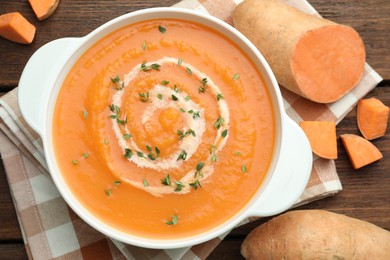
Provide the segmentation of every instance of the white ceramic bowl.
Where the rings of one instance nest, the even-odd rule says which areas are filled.
[[[212,239],[228,231],[248,217],[253,216],[268,216],[277,214],[288,209],[297,201],[304,190],[310,175],[312,163],[312,152],[308,141],[302,130],[285,114],[282,98],[275,78],[270,68],[264,58],[249,40],[235,29],[222,21],[211,16],[188,10],[176,8],[152,8],[129,13],[108,22],[82,38],[65,38],[56,40],[41,47],[29,60],[20,79],[18,96],[20,109],[26,121],[42,138],[47,162],[53,181],[67,203],[80,217],[94,228],[108,236],[126,243],[147,248],[158,248],[162,249],[186,247]],[[272,99],[276,122],[276,140],[273,159],[265,180],[255,195],[247,205],[226,222],[212,229],[197,235],[180,239],[150,239],[136,236],[116,229],[103,222],[84,208],[66,184],[57,164],[52,142],[52,120],[55,103],[63,81],[71,67],[84,52],[99,39],[112,32],[126,25],[143,20],[148,20],[157,18],[175,18],[193,21],[209,26],[224,34],[234,41],[253,61],[257,66],[265,81]]]

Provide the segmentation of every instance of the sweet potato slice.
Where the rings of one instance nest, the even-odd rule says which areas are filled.
[[[35,35],[36,27],[29,22],[18,12],[5,13],[7,14],[0,15],[0,36],[1,36],[11,41],[18,43],[25,44],[30,44],[33,40]]]
[[[334,122],[317,121],[303,121],[298,123],[305,133],[308,138],[313,152],[317,155],[323,158],[330,159],[337,159],[337,144],[336,131],[336,127]]]
[[[367,99],[363,99],[359,100],[357,107],[357,122],[359,130],[366,139],[371,140],[384,136],[387,128],[387,123],[388,121],[390,108],[385,105],[379,100],[375,98],[371,98]]]
[[[42,21],[52,15],[59,3],[59,0],[29,0],[29,2],[38,20]]]
[[[244,0],[235,10],[233,16],[234,26],[248,38],[258,48],[269,64],[276,76],[279,83],[286,88],[306,98],[319,103],[330,103],[339,99],[357,85],[363,74],[365,62],[365,47],[359,35],[353,28],[311,15],[302,12],[288,5],[277,0]]]
[[[371,163],[375,162],[383,157],[381,153],[371,142],[367,140],[362,137],[352,134],[345,134],[340,136],[343,144],[346,150],[351,162],[354,169],[358,169]]]

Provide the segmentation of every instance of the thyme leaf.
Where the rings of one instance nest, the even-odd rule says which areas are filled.
[[[166,223],[168,225],[176,225],[178,222],[178,216],[175,214],[173,215],[171,220],[167,220]]]
[[[170,175],[168,174],[165,178],[161,180],[161,183],[165,186],[167,186],[171,185]]]
[[[166,32],[166,28],[160,25],[158,28],[161,33],[165,33]]]

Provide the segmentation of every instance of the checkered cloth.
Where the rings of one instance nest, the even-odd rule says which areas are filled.
[[[223,235],[205,243],[186,248],[171,250],[156,250],[140,248],[122,243],[106,237],[89,226],[76,215],[66,204],[52,182],[48,173],[39,136],[32,130],[28,126],[21,115],[17,103],[17,88],[0,99],[0,150],[26,247],[27,252],[30,258],[39,259],[147,259],[205,259],[227,234]],[[339,122],[355,106],[356,102],[376,86],[383,79],[366,63],[364,76],[358,86],[339,101],[327,105],[314,103],[300,97],[282,88],[285,108],[289,116],[298,122],[302,120],[332,120]],[[315,157],[311,177],[304,193],[295,206],[335,194],[342,189],[336,170],[334,161],[322,159]],[[207,13],[232,24],[232,12],[240,0],[184,0],[174,6],[193,9],[203,13]],[[314,15],[319,15],[305,0],[284,0],[289,4]],[[251,220],[246,220],[243,224]]]

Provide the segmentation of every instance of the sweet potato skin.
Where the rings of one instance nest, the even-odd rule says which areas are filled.
[[[390,259],[390,232],[367,222],[331,212],[320,210],[303,210],[299,211],[293,211],[283,214],[260,226],[253,230],[244,241],[241,247],[241,253],[247,259]]]

